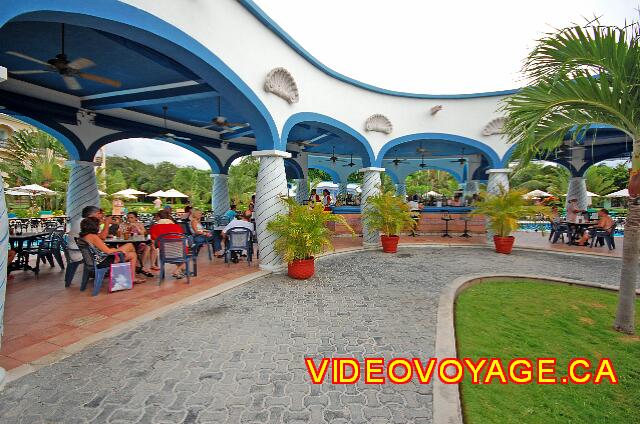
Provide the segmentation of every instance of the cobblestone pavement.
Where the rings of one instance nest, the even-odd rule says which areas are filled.
[[[592,257],[577,257],[518,251],[509,256],[498,255],[485,248],[401,248],[397,255],[386,255],[375,250],[327,257],[319,261],[316,278],[302,282],[275,275],[265,277],[223,294],[177,310],[116,337],[105,340],[75,355],[9,384],[0,395],[0,423],[148,423],[325,422],[336,423],[431,422],[432,387],[416,385],[311,385],[303,361],[304,356],[395,356],[427,358],[433,355],[437,300],[441,287],[458,276],[481,272],[502,271],[575,278],[615,284],[619,274],[620,260]]]

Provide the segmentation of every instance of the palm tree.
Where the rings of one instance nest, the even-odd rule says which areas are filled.
[[[560,146],[568,133],[575,139],[579,137],[593,124],[605,124],[620,130],[633,140],[632,167],[631,176],[640,175],[640,79],[640,50],[638,42],[639,26],[637,22],[623,28],[600,25],[592,22],[584,26],[572,26],[544,36],[525,60],[523,71],[530,84],[505,100],[503,108],[507,116],[504,130],[510,142],[517,143],[515,155],[524,165],[534,158],[548,155]],[[618,331],[633,334],[635,314],[635,289],[638,276],[638,257],[640,242],[640,200],[630,183],[631,198],[625,229],[622,273],[621,271],[619,298],[614,327]]]

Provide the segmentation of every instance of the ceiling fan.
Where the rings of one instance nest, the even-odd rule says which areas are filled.
[[[314,138],[308,140],[304,140],[292,141],[291,142],[296,144],[300,147],[303,148],[311,146],[317,146],[321,145],[314,142],[318,141],[323,138],[328,137],[328,134],[322,134]]]
[[[206,129],[214,127],[220,127],[225,128],[223,132],[232,131],[236,129],[244,128],[248,126],[248,124],[239,122],[229,122],[226,117],[222,116],[221,111],[221,96],[217,96],[217,116],[213,117],[210,121],[192,120],[192,122],[203,123],[207,124],[207,125],[200,127]]]
[[[350,157],[350,162],[348,164],[342,165],[345,167],[352,167],[356,165],[357,164],[353,162],[353,154],[351,154]]]
[[[98,75],[82,72],[82,70],[97,65],[88,58],[80,58],[70,61],[65,53],[65,24],[62,24],[61,31],[61,52],[51,59],[46,62],[16,51],[7,51],[4,53],[14,56],[42,65],[46,68],[38,70],[25,70],[9,71],[15,75],[25,75],[55,72],[61,76],[67,88],[71,90],[80,90],[82,87],[77,78],[78,77],[117,88],[121,87],[121,82]]]
[[[467,160],[464,156],[464,148],[462,148],[461,153],[461,157],[457,159],[453,160],[452,160],[449,162],[456,163],[460,163],[458,164],[463,165],[465,164]]]
[[[400,159],[397,154],[397,149],[395,149],[396,156],[395,159],[392,160],[392,164],[393,163],[395,167],[399,166],[399,164],[404,162],[407,160],[405,159]]]
[[[335,166],[336,162],[341,161],[339,162],[343,161],[338,157],[335,154],[335,147],[336,146],[332,147],[332,156],[325,160],[332,162]]]
[[[416,150],[417,153],[423,154],[427,152],[427,149],[425,148],[423,148],[422,141],[420,141],[419,146]]]
[[[167,125],[167,113],[168,107],[165,105],[162,106],[163,112],[163,116],[165,131],[161,136],[162,137],[166,139],[175,140],[183,140],[187,141],[191,140],[191,138],[179,136],[173,133],[169,132]]]

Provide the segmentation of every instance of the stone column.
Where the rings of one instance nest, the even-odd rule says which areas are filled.
[[[407,193],[407,191],[406,184],[402,183],[398,183],[400,184],[395,184],[396,191],[396,195],[404,197],[406,197]]]
[[[568,207],[569,200],[574,198],[577,199],[577,207],[582,210],[586,210],[588,208],[589,200],[587,193],[586,183],[584,177],[572,177],[569,182],[565,205],[565,208]]]
[[[347,188],[348,187],[348,183],[346,182],[341,182],[339,183],[338,184],[338,196],[346,196],[348,191]]]
[[[67,164],[71,167],[66,198],[66,212],[68,219],[68,229],[70,236],[70,243],[74,246],[73,239],[79,233],[82,216],[82,209],[87,206],[100,206],[100,200],[95,172],[96,163],[84,161],[68,161]]]
[[[225,214],[230,209],[230,203],[228,187],[228,175],[224,174],[211,174],[212,180],[212,202],[211,206],[214,216],[220,216]]]
[[[309,193],[307,180],[306,178],[304,179],[297,179],[296,182],[297,186],[296,187],[296,201],[300,204],[302,204],[309,199]]]
[[[359,169],[363,174],[363,179],[361,199],[361,211],[365,212],[368,206],[367,199],[371,196],[379,193],[381,186],[381,172],[384,172],[385,168],[370,167]],[[379,246],[380,242],[379,232],[370,230],[363,224],[363,245],[367,247]]]
[[[275,271],[284,269],[283,259],[274,250],[275,236],[266,229],[267,225],[277,214],[286,212],[286,207],[279,197],[288,195],[288,190],[284,162],[284,158],[290,158],[291,154],[283,151],[275,150],[265,150],[261,151],[254,151],[252,155],[259,158],[260,162],[257,180],[256,191],[255,219],[257,232],[258,244],[260,252],[260,268]]]
[[[471,196],[476,193],[480,192],[480,182],[476,180],[471,180],[466,183],[465,188],[465,196]]]
[[[504,188],[505,190],[509,190],[509,181],[508,176],[511,171],[510,169],[490,169],[486,172],[490,175],[489,176],[487,187],[487,193],[495,195],[500,193],[500,187]],[[493,242],[493,237],[494,233],[490,230],[489,225],[489,219],[486,220],[487,238],[487,242]]]
[[[511,171],[510,169],[490,169],[487,171],[489,175],[487,189],[488,194],[498,194],[500,191],[499,187],[502,186],[505,190],[509,190],[509,181],[508,176]]]
[[[7,277],[8,257],[8,247],[9,243],[8,236],[8,218],[4,192],[4,182],[0,174],[0,348],[2,344],[4,308]],[[3,381],[5,376],[5,370],[0,366],[0,385]]]

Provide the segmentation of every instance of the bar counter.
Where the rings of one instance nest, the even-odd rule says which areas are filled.
[[[429,206],[424,208],[420,212],[420,218],[416,232],[422,234],[442,234],[445,230],[445,221],[441,219],[446,212],[452,219],[449,223],[449,233],[453,236],[463,234],[465,222],[459,218],[468,217],[471,219],[468,222],[468,232],[471,234],[485,234],[485,218],[482,216],[473,216],[469,213],[474,209],[471,207],[456,207],[452,206],[444,207],[435,207]],[[332,213],[342,215],[357,234],[362,234],[361,213],[360,206],[337,206],[332,209]],[[337,235],[349,233],[343,225],[336,224],[335,231]]]

